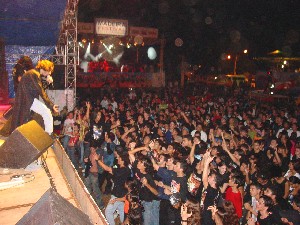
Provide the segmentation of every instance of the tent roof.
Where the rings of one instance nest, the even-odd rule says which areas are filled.
[[[4,0],[0,4],[0,37],[4,38],[6,45],[40,46],[56,45],[60,29],[60,21],[62,20],[67,0]]]

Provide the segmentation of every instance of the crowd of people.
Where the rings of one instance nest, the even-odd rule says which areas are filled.
[[[55,126],[55,132],[61,135],[61,142],[75,167],[81,172],[86,186],[103,212],[110,225],[114,225],[116,215],[122,224],[167,225],[173,224],[230,225],[246,224],[255,225],[299,224],[300,212],[300,126],[300,108],[292,102],[280,102],[276,104],[258,102],[249,98],[245,87],[232,89],[226,88],[191,87],[188,93],[175,86],[159,90],[111,90],[99,96],[87,95],[81,97],[73,111],[69,112],[65,110],[54,118],[54,125],[58,120],[62,120],[62,126]],[[110,196],[107,204],[102,200],[105,195]]]

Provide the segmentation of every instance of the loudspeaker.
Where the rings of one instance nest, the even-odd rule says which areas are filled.
[[[36,121],[31,121],[27,123],[16,128],[0,148],[0,167],[7,168],[24,168],[37,159],[53,144],[53,140],[41,127]]]
[[[83,212],[77,208],[64,198],[58,193],[52,189],[48,189],[44,194],[32,207],[15,225],[41,225],[39,224],[48,225],[64,225],[68,224],[77,225],[92,225],[88,216]]]

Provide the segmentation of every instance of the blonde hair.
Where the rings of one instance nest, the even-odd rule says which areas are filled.
[[[54,71],[54,66],[53,62],[52,62],[48,60],[40,60],[37,65],[36,68],[37,69],[42,69],[51,73]]]

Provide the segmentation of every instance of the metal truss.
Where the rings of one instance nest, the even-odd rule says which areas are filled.
[[[65,56],[65,64],[66,62],[65,71],[65,80],[66,100],[67,106],[70,111],[76,103],[76,73],[77,69],[76,68],[78,64],[79,55],[77,40],[77,26],[78,0],[68,0],[64,15],[63,21],[62,21],[60,33],[58,42],[57,47],[57,53]]]

